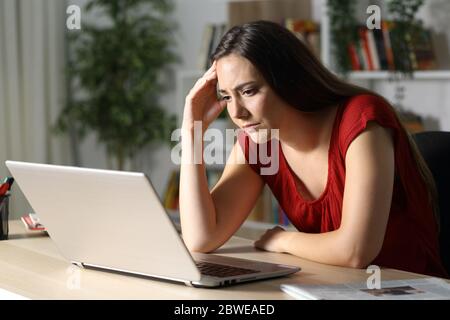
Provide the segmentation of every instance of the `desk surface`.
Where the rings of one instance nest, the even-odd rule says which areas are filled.
[[[221,289],[203,289],[191,288],[184,285],[162,281],[95,270],[79,269],[71,264],[62,257],[53,241],[43,233],[27,232],[20,221],[11,221],[10,226],[10,240],[0,241],[0,288],[34,299],[206,299],[238,300],[245,299],[293,299],[279,289],[280,284],[285,283],[318,284],[334,284],[350,282],[365,282],[370,275],[363,270],[352,269],[325,265],[298,258],[292,255],[271,253],[255,250],[252,246],[252,241],[238,237],[233,238],[221,249],[216,254],[300,266],[303,270],[292,276],[233,286]],[[390,280],[414,278],[423,276],[411,273],[389,269],[381,269],[382,280]]]

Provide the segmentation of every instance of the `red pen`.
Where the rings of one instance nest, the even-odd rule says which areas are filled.
[[[0,196],[4,196],[8,191],[10,187],[9,184],[10,183],[3,183],[0,187]]]

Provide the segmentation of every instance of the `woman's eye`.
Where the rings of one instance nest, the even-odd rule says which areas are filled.
[[[255,93],[255,90],[253,89],[246,89],[248,90],[244,90],[243,93],[245,95],[251,95]]]
[[[223,101],[229,101],[230,97],[228,96],[222,96],[221,99]]]

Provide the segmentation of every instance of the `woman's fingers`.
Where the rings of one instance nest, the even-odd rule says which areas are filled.
[[[203,75],[198,81],[200,81],[201,83],[205,82],[202,80],[205,79],[208,81],[212,79],[216,79],[217,77],[215,65],[215,62]]]
[[[214,60],[214,62],[210,68],[206,71],[202,77],[203,78],[209,79],[212,76],[216,77],[216,63]]]
[[[212,66],[206,71],[202,77],[197,80],[195,84],[191,89],[186,98],[186,102],[191,103],[189,104],[196,103],[192,107],[198,110],[203,110],[204,113],[202,118],[206,116],[207,119],[217,117],[226,105],[223,103],[218,103],[217,99],[216,86],[217,80],[216,65],[215,61]]]
[[[216,79],[217,77],[217,75],[215,65],[214,65],[206,72],[205,73],[202,78],[204,78],[208,80],[212,79]]]
[[[216,69],[216,61],[214,61],[210,68],[205,72],[205,74],[210,72]]]

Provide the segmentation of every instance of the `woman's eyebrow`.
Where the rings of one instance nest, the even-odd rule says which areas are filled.
[[[239,85],[234,88],[233,91],[238,91],[242,89],[244,87],[251,84],[255,84],[257,82],[253,81],[249,81],[251,82],[247,82]],[[223,93],[227,93],[227,91],[225,90],[219,89],[218,92],[222,94]]]

